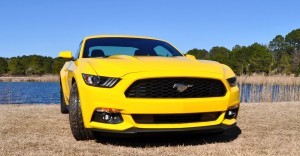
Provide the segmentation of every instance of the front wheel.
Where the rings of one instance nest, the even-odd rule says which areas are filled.
[[[92,132],[86,129],[85,129],[83,121],[80,103],[80,100],[78,90],[76,83],[75,82],[72,86],[70,96],[69,114],[69,118],[71,130],[73,135],[76,140],[90,140],[94,139],[94,136]]]

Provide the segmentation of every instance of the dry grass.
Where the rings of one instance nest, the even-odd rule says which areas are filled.
[[[240,84],[260,84],[277,85],[300,85],[300,77],[296,77],[293,75],[271,75],[271,76],[260,74],[254,74],[250,76],[246,75],[242,75],[237,77],[237,82]]]
[[[0,77],[0,82],[59,82],[59,76],[57,75],[45,75],[41,76],[28,76],[20,77],[10,76],[4,77]]]
[[[269,76],[260,74],[254,74],[250,76],[244,75],[237,77],[237,81],[240,87],[240,95],[242,95],[245,97],[241,100],[246,103],[245,96],[249,97],[250,98],[246,101],[249,102],[275,102],[296,101],[300,101],[300,77],[296,77],[292,75],[275,75]],[[247,84],[250,89],[243,90],[240,86],[246,87]]]
[[[237,77],[237,82],[240,84],[264,84],[275,85],[273,84],[282,85],[300,85],[300,77],[296,77],[292,75],[274,75],[270,76],[261,74],[254,74],[250,76],[246,75],[242,75]],[[21,77],[13,76],[6,76],[0,77],[0,82],[47,82],[58,82],[59,80],[59,76],[57,75],[45,75],[41,76],[25,76]]]
[[[197,135],[182,137],[184,136],[168,136],[152,138],[147,137],[143,138],[100,138],[99,142],[93,141],[87,141],[79,142],[74,140],[71,134],[68,121],[68,115],[59,114],[59,105],[0,105],[0,155],[113,155],[117,156],[126,155],[165,155],[169,156],[174,155],[186,155],[190,156],[209,155],[300,155],[300,102],[293,103],[272,103],[242,104],[239,116],[238,128],[229,131],[222,135]]]

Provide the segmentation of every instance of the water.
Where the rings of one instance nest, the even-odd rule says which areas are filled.
[[[60,87],[58,82],[0,82],[0,104],[60,104]],[[300,86],[278,85],[256,85],[244,84],[239,86],[241,95],[241,102],[267,102],[288,101],[300,101]]]
[[[0,104],[56,104],[60,103],[60,92],[59,83],[57,82],[1,82],[0,85]]]

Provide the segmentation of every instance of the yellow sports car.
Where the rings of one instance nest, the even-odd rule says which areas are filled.
[[[174,46],[165,41],[147,37],[135,36],[111,35],[104,35],[100,36],[92,36],[84,38],[80,44],[78,50],[74,55],[69,51],[64,51],[59,54],[60,57],[70,59],[63,67],[60,73],[61,91],[61,113],[69,113],[70,124],[73,136],[77,140],[86,140],[94,138],[93,132],[129,133],[176,132],[188,132],[221,131],[236,126],[237,115],[239,108],[239,90],[236,83],[236,78],[234,73],[228,66],[212,61],[196,60],[192,55],[184,55],[177,50]]]

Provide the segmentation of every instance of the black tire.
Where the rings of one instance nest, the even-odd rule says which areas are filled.
[[[72,133],[74,137],[77,141],[86,140],[93,140],[94,138],[94,136],[92,132],[86,129],[85,128],[83,122],[82,114],[81,109],[79,96],[78,89],[76,84],[75,82],[72,86],[70,95],[69,116],[70,125]]]
[[[62,114],[68,114],[69,112],[69,111],[66,104],[64,97],[63,90],[62,92],[62,87],[60,87],[60,101],[61,101],[60,105],[60,109]]]

